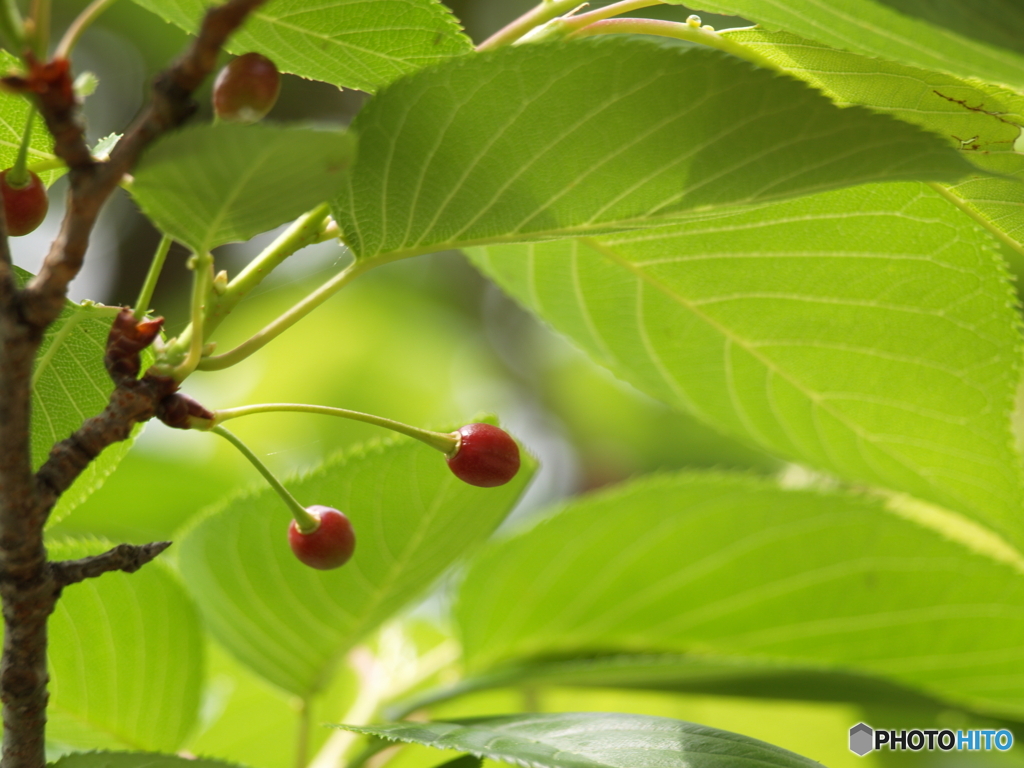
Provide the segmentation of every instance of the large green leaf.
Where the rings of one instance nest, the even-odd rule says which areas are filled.
[[[473,562],[462,585],[456,612],[469,669],[480,672],[515,659],[619,650],[634,652],[684,652],[723,666],[723,657],[734,656],[754,669],[861,673],[888,679],[939,698],[994,712],[1024,714],[1024,657],[1017,639],[1024,630],[1024,556],[979,527],[922,506],[886,507],[866,496],[783,490],[770,483],[739,476],[682,474],[645,479],[577,502],[532,529],[485,548]]]
[[[448,722],[400,723],[359,727],[343,725],[337,727],[390,740],[421,744],[439,749],[452,749],[531,768],[709,768],[751,763],[779,768],[820,768],[818,763],[773,745],[737,734],[670,718],[618,713],[561,713],[518,715]]]
[[[106,406],[114,386],[106,371],[103,361],[107,336],[119,308],[85,302],[81,305],[67,300],[64,310],[45,332],[33,372],[32,389],[32,424],[31,447],[33,467],[37,469],[46,460],[53,445],[69,436],[87,419],[100,413]],[[57,522],[95,491],[113,471],[128,451],[141,429],[141,424],[128,440],[111,445],[92,461],[60,499],[49,519],[50,524]],[[33,275],[15,266],[16,280],[23,286]],[[151,360],[148,350],[144,355]]]
[[[326,686],[342,654],[432,583],[454,561],[484,539],[507,514],[533,473],[530,459],[513,482],[499,488],[481,490],[456,480],[437,451],[405,438],[333,458],[287,485],[301,503],[334,506],[351,518],[357,537],[356,553],[350,563],[334,571],[316,571],[298,563],[285,541],[289,514],[277,495],[265,488],[231,500],[201,520],[181,541],[180,562],[182,573],[199,604],[212,632],[229,650],[266,679],[293,693],[307,697]]]
[[[472,50],[472,45],[446,7],[436,0],[326,0],[313,4],[305,0],[273,0],[252,14],[244,27],[227,42],[226,49],[233,53],[260,52],[274,60],[280,70],[307,78],[370,92],[395,79],[414,70]],[[196,30],[204,7],[213,3],[209,0],[135,0],[139,4],[189,32]]]
[[[180,746],[195,724],[199,711],[203,673],[203,646],[198,614],[177,578],[159,560],[132,574],[113,572],[66,588],[50,621],[49,663],[51,675],[47,738],[60,743],[84,748],[107,747],[172,751]],[[112,544],[93,540],[60,542],[46,545],[51,559],[73,559],[106,551]]]
[[[697,9],[740,16],[771,30],[784,30],[842,49],[938,71],[1006,84],[1019,89],[1024,85],[1024,45],[1020,42],[1024,29],[1024,12],[1013,2],[969,3],[963,0],[935,2],[916,0],[845,0],[841,3],[829,3],[822,0],[700,0],[688,4]]]
[[[912,708],[918,711],[949,712],[950,703],[889,680],[864,674],[823,669],[790,661],[780,665],[779,661],[737,656],[717,656],[706,653],[644,653],[617,652],[558,655],[499,663],[495,668],[471,674],[460,680],[407,695],[392,703],[385,711],[388,718],[399,719],[410,713],[480,691],[495,689],[587,688],[666,692],[765,699],[850,703],[865,706],[877,705]]]
[[[784,70],[819,88],[842,106],[854,104],[879,110],[944,136],[974,164],[993,175],[978,174],[950,188],[954,201],[974,209],[997,231],[1019,244],[1024,243],[1024,159],[1016,149],[1024,119],[1024,96],[1004,88],[842,51],[786,33],[751,28],[725,33],[729,38],[751,48]]]
[[[715,51],[691,49],[641,37],[620,39],[595,38],[564,45],[520,46],[456,60],[399,81],[373,98],[353,123],[360,136],[360,151],[348,188],[337,201],[336,214],[346,242],[360,258],[394,258],[475,243],[516,241],[576,235],[645,225],[716,207],[779,199],[862,182],[903,179],[955,180],[970,167],[946,142],[890,118],[855,108],[840,109],[808,87]]]
[[[355,151],[355,139],[345,132],[297,127],[222,124],[191,127],[171,134],[145,153],[135,173],[132,193],[140,206],[162,231],[198,252],[207,252],[218,245],[247,239],[290,220],[336,194]]]
[[[207,759],[189,758],[166,754],[117,752],[90,752],[88,753],[75,753],[64,755],[51,764],[52,768],[234,768],[234,764]]]
[[[1020,340],[1011,288],[987,233],[925,185],[871,185],[764,207],[710,220],[578,241],[472,249],[472,259],[520,301],[622,377],[652,395],[783,456],[827,470],[843,478],[906,492],[973,516],[1019,545],[1024,541],[1019,460],[1012,443],[1010,418],[1017,381]]]

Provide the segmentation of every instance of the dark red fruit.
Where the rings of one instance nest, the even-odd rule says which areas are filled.
[[[23,236],[35,230],[45,218],[48,208],[48,200],[46,189],[41,180],[35,173],[28,171],[29,178],[27,184],[18,188],[7,183],[7,175],[11,169],[0,172],[0,196],[2,196],[8,236]]]
[[[511,436],[503,430],[493,425],[482,423],[474,423],[458,429],[459,444],[455,453],[447,459],[449,466],[455,475],[465,482],[480,487],[493,487],[505,484],[517,474],[520,466],[520,456],[518,446]]]
[[[345,564],[352,556],[355,546],[355,535],[350,521],[344,514],[335,509],[319,505],[307,506],[307,511],[319,520],[320,524],[316,530],[307,534],[302,533],[294,520],[289,524],[288,539],[292,551],[301,562],[313,568],[324,570],[337,568]]]
[[[280,90],[280,75],[274,63],[263,55],[253,52],[237,57],[221,70],[216,79],[213,89],[213,105],[216,115],[222,120],[241,123],[253,123],[262,119],[274,106]]]

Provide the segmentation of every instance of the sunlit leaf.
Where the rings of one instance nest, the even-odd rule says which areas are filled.
[[[201,608],[211,631],[229,650],[266,679],[291,692],[308,697],[327,685],[341,656],[397,610],[424,591],[452,563],[482,541],[507,514],[533,473],[529,459],[513,482],[499,488],[479,489],[456,480],[437,451],[405,438],[396,442],[375,445],[325,462],[320,467],[286,484],[302,504],[322,504],[342,510],[353,521],[357,542],[354,558],[339,570],[317,571],[300,564],[285,541],[290,514],[275,493],[265,488],[234,498],[200,521],[181,541],[180,562],[182,573]]]
[[[956,180],[971,168],[948,143],[891,118],[858,109],[840,109],[811,88],[715,51],[690,49],[638,37],[621,39],[586,39],[570,45],[520,46],[456,60],[398,81],[369,102],[352,125],[360,136],[360,150],[349,187],[335,204],[345,242],[361,258],[395,258],[472,243],[517,241],[592,233],[650,224],[717,207],[772,200],[870,181],[906,179]]]
[[[918,0],[845,0],[841,3],[828,3],[815,0],[700,0],[689,5],[695,9],[740,16],[771,30],[785,30],[834,47],[923,68],[996,82],[1019,88],[1024,84],[1024,13],[1018,4],[1004,0],[981,4],[960,0],[933,2]]]
[[[989,225],[1019,243],[1024,243],[1024,158],[1016,149],[1024,119],[1024,96],[1009,89],[845,52],[786,33],[749,29],[726,33],[728,37],[758,52],[780,67],[824,91],[839,104],[867,106],[940,134],[962,152],[963,157],[982,169],[995,175],[977,174],[951,187],[952,199],[977,211]]]
[[[336,194],[356,149],[352,135],[336,131],[294,127],[222,124],[197,126],[173,133],[148,150],[136,170],[132,193],[139,205],[163,232],[193,249],[200,253],[229,242],[244,240],[290,220]]]
[[[177,578],[158,560],[132,574],[113,572],[65,588],[50,622],[49,666],[51,674],[47,737],[63,744],[87,748],[108,747],[172,751],[180,746],[195,724],[199,710],[203,672],[203,646],[198,614]],[[50,543],[47,547],[50,559],[74,559],[102,552],[114,545],[94,540]]]
[[[472,45],[446,7],[436,0],[327,0],[313,4],[303,0],[272,0],[252,14],[243,28],[228,41],[225,49],[236,54],[257,51],[273,59],[281,71],[350,88],[372,92],[382,85],[417,69],[472,50]],[[191,33],[195,32],[204,7],[213,3],[206,0],[135,0],[139,4]]]
[[[862,673],[889,680],[935,697],[994,712],[1024,714],[1024,657],[1015,638],[1024,630],[1024,592],[1019,585],[1024,557],[986,530],[925,506],[886,506],[866,496],[783,490],[771,483],[738,476],[684,474],[645,479],[577,502],[532,529],[488,547],[474,560],[463,584],[456,612],[469,668],[484,671],[509,660],[620,650],[631,652],[686,652],[721,663],[730,655],[753,667]]]
[[[1019,323],[1006,273],[985,231],[924,185],[879,185],[835,192],[694,223],[578,241],[472,249],[472,258],[509,292],[613,371],[648,393],[776,453],[851,480],[907,492],[969,515],[1019,544],[1024,541],[1019,460],[1012,444],[1010,417],[1017,385]]]

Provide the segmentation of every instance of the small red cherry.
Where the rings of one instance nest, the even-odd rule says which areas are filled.
[[[518,472],[520,465],[520,457],[518,445],[508,433],[498,427],[484,423],[475,423],[461,427],[456,433],[459,437],[459,442],[455,453],[447,458],[448,465],[456,476],[465,482],[478,487],[493,487],[502,485],[510,481]]]
[[[275,64],[269,59],[259,53],[251,52],[235,58],[220,71],[214,84],[212,100],[215,113],[222,120],[241,123],[253,123],[262,119],[274,106],[280,90],[280,76]]]
[[[303,535],[294,519],[289,525],[288,534],[289,545],[297,558],[309,567],[322,570],[330,570],[344,565],[352,556],[355,545],[355,535],[350,521],[344,514],[335,509],[320,505],[313,505],[305,509],[319,521],[319,525],[314,531]]]
[[[10,185],[7,181],[7,175],[11,169],[0,172],[0,196],[2,196],[6,222],[7,234],[15,237],[25,235],[35,230],[45,218],[48,208],[48,200],[46,189],[38,175],[28,170],[29,179],[25,185],[18,187]]]

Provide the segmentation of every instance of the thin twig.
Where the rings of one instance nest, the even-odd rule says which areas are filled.
[[[121,544],[102,554],[74,560],[52,562],[50,566],[57,587],[61,588],[114,571],[133,573],[154,559],[171,545],[170,540],[142,545]]]

